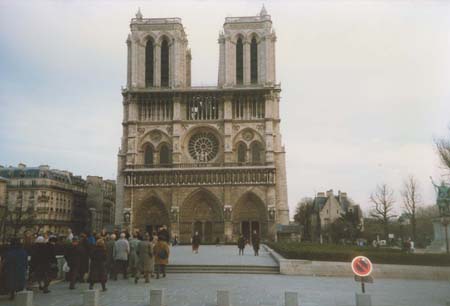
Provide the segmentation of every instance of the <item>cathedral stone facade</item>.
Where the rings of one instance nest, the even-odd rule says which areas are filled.
[[[235,240],[240,233],[248,237],[255,230],[263,239],[276,240],[276,226],[289,224],[285,162],[285,153],[281,138],[279,109],[280,99],[280,86],[276,83],[275,70],[275,50],[276,36],[272,26],[271,18],[263,8],[259,15],[248,17],[227,17],[218,39],[220,56],[219,64],[218,85],[213,87],[191,87],[191,55],[185,31],[180,18],[144,18],[139,11],[130,23],[131,32],[126,42],[128,49],[127,87],[122,90],[123,100],[123,133],[118,159],[116,222],[124,228],[151,231],[162,225],[167,225],[172,236],[177,235],[181,242],[188,242],[194,231],[198,231],[204,242]]]

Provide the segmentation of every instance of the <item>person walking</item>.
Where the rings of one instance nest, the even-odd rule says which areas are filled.
[[[81,255],[80,262],[80,266],[79,271],[78,280],[80,283],[84,283],[86,274],[88,273],[89,269],[89,256],[92,245],[90,245],[87,235],[83,233],[83,234],[80,235],[80,240],[79,244],[80,248],[80,257]]]
[[[106,249],[105,243],[103,239],[97,239],[96,243],[91,252],[90,256],[91,262],[90,260],[89,278],[88,276],[89,284],[89,289],[92,290],[95,283],[100,282],[102,287],[102,291],[107,291],[106,285],[107,277],[106,262],[107,258]]]
[[[254,230],[252,236],[252,244],[255,256],[259,256],[260,242],[260,238],[256,230]]]
[[[132,277],[135,277],[136,273],[137,263],[137,249],[140,241],[138,240],[136,236],[131,236],[129,240],[130,254],[129,253],[128,267],[131,273]]]
[[[82,257],[84,252],[80,244],[79,245],[79,240],[77,236],[72,237],[72,244],[67,248],[65,256],[64,256],[66,261],[69,268],[68,276],[70,284],[69,285],[69,289],[75,289],[75,285],[77,281],[80,277],[80,272]]]
[[[125,280],[126,279],[128,278],[127,271],[128,257],[130,253],[130,247],[128,241],[126,240],[126,236],[125,232],[120,234],[120,239],[115,242],[113,251],[114,265],[114,275],[113,279],[117,281],[117,275],[120,271],[123,275]]]
[[[114,275],[114,260],[113,253],[114,247],[116,240],[116,236],[115,234],[111,234],[107,239],[106,246],[106,256],[107,254],[106,265],[107,273],[111,279]]]
[[[191,239],[192,247],[192,251],[196,254],[198,254],[199,244],[200,246],[201,240],[200,236],[197,230],[194,235]]]
[[[3,260],[3,273],[5,273],[6,289],[10,295],[10,299],[13,300],[16,292],[24,290],[26,283],[26,276],[28,257],[26,252],[18,238],[15,238],[10,241],[10,245],[4,256]]]
[[[53,272],[57,269],[57,262],[55,252],[55,248],[56,238],[54,237],[49,238],[49,242],[45,243],[45,237],[39,236],[36,240],[36,242],[31,254],[30,266],[33,272],[32,279],[33,280],[38,282],[39,288],[44,293],[48,293],[50,292],[48,288],[52,277]]]
[[[155,245],[153,249],[154,258],[155,262],[156,278],[159,279],[159,275],[162,274],[162,277],[166,277],[166,275],[165,268],[168,263],[168,260],[170,255],[170,251],[168,243],[158,237],[158,240]]]
[[[245,239],[243,235],[241,234],[240,234],[238,239],[237,244],[239,251],[239,256],[244,255],[245,244]]]
[[[143,240],[139,242],[137,248],[136,252],[137,256],[137,270],[135,276],[135,282],[137,285],[140,275],[143,274],[146,283],[149,283],[149,276],[152,272],[153,264],[153,246],[150,240],[151,236],[147,233],[146,233]]]

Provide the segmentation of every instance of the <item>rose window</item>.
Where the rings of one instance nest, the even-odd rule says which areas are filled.
[[[199,162],[206,162],[210,161],[215,158],[218,152],[219,143],[216,137],[213,133],[207,132],[202,132],[194,135],[190,138],[188,147],[189,153],[193,159]]]

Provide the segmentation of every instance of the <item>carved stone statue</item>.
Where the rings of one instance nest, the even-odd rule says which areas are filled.
[[[441,215],[449,215],[450,213],[450,186],[445,184],[443,180],[440,185],[435,184],[435,183],[431,177],[430,178],[432,183],[435,188],[436,188],[437,194],[436,204],[437,204]]]

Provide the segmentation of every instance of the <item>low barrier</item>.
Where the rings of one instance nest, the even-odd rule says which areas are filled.
[[[168,306],[166,299],[166,289],[150,289],[150,293],[149,306]],[[99,290],[86,290],[83,294],[83,305],[79,306],[100,306]],[[34,306],[33,301],[33,291],[22,291],[17,293],[15,301],[15,306]],[[217,295],[216,306],[231,306],[229,290],[218,290]],[[298,292],[285,292],[283,306],[301,306],[298,299]],[[369,294],[361,294],[355,293],[355,302],[356,306],[372,306],[371,297]],[[445,306],[450,306],[450,301],[447,301]],[[273,305],[265,305],[266,306],[275,306]],[[109,306],[107,305],[102,305],[103,306]]]

